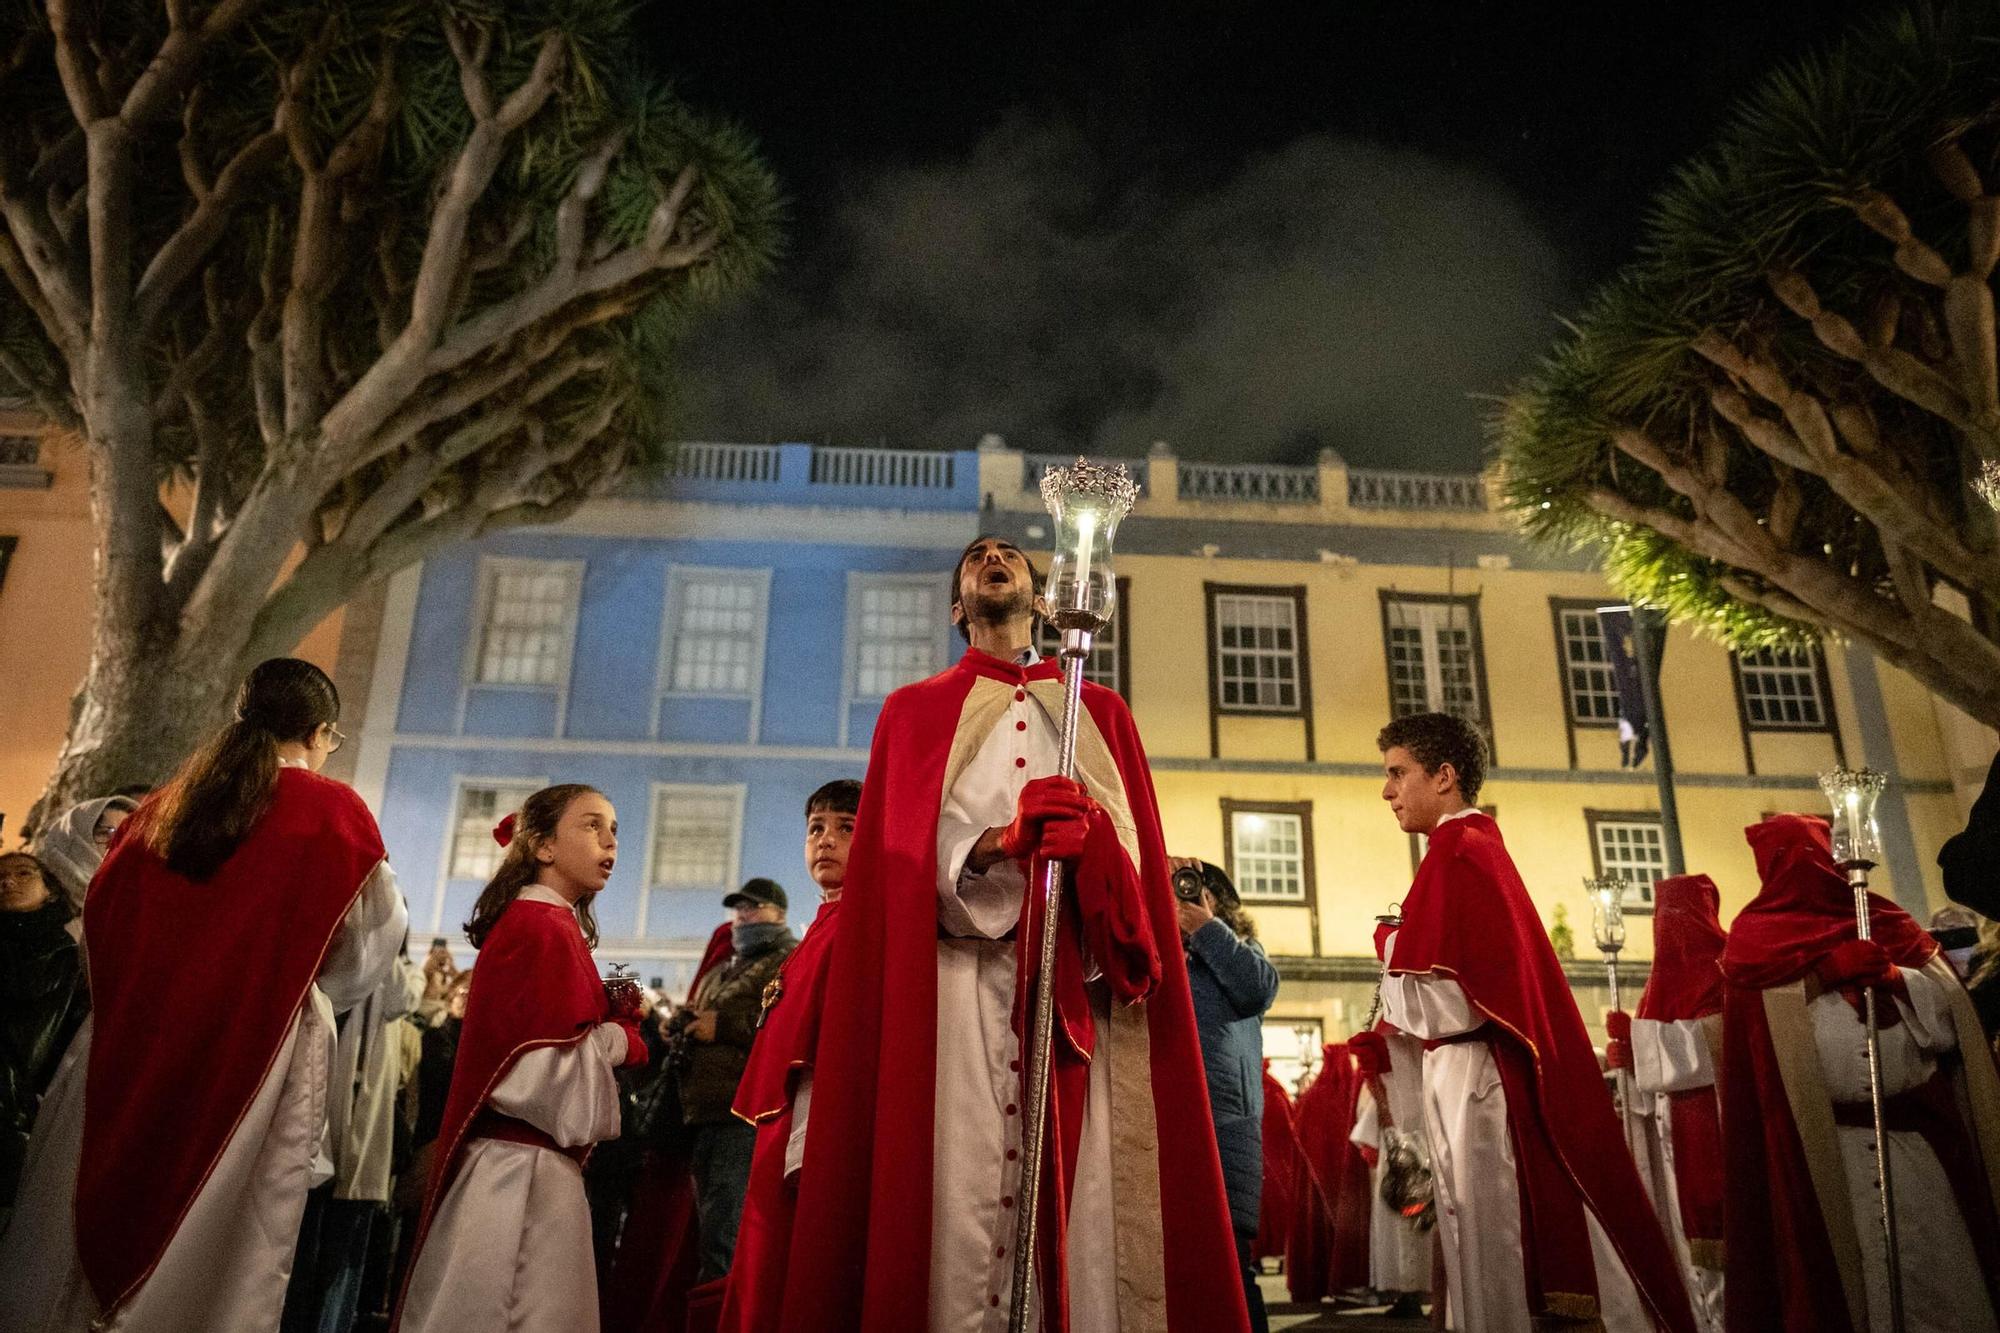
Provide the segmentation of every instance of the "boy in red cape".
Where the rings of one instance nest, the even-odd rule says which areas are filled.
[[[1608,1016],[1610,1065],[1632,1071],[1635,1107],[1654,1171],[1654,1200],[1688,1280],[1697,1318],[1706,1333],[1719,1333],[1723,1325],[1723,1165],[1720,1110],[1716,1088],[1721,1043],[1723,982],[1720,963],[1727,937],[1719,921],[1719,893],[1708,875],[1692,874],[1661,879],[1653,887],[1654,958],[1635,1019],[1618,1012]]]
[[[826,986],[780,1327],[817,1330],[1003,1329],[1009,1314],[1025,1103],[1023,1031],[1034,987],[1037,884],[1047,860],[1069,862],[1055,982],[1059,1003],[1036,1294],[1040,1327],[1240,1333],[1247,1323],[1159,822],[1143,751],[1129,713],[1115,693],[1086,684],[1077,729],[1077,783],[1056,778],[1061,671],[1032,652],[1036,579],[1022,551],[1003,539],[977,539],[952,571],[953,618],[971,645],[956,667],[890,695],[877,724]]]
[[[1924,929],[1897,905],[1871,893],[1871,941],[1858,940],[1852,891],[1831,857],[1826,820],[1782,814],[1747,829],[1764,888],[1733,922],[1725,952],[1723,1110],[1726,1163],[1726,1323],[1732,1333],[1881,1333],[1889,1324],[1861,988],[1876,988],[1880,1052],[1908,1330],[1993,1330],[2000,1269],[1993,1200],[2000,1194],[2000,1084],[1965,990]]]
[[[1379,734],[1386,780],[1383,793],[1404,831],[1428,834],[1429,847],[1404,906],[1401,928],[1377,938],[1387,966],[1382,996],[1388,1021],[1427,1044],[1423,1071],[1426,1121],[1446,1279],[1446,1327],[1477,1332],[1532,1329],[1537,1320],[1601,1321],[1606,1329],[1661,1329],[1691,1333],[1694,1325],[1684,1284],[1628,1151],[1570,987],[1493,820],[1472,806],[1485,775],[1485,745],[1476,728],[1461,719],[1433,712],[1396,719]]]
[[[435,1165],[397,1317],[403,1333],[589,1333],[597,1328],[598,1300],[582,1163],[592,1144],[619,1135],[621,1109],[614,1068],[645,1063],[649,1054],[637,1028],[637,990],[615,1010],[589,954],[596,932],[589,902],[607,881],[616,857],[616,812],[600,792],[578,783],[538,790],[495,831],[508,853],[475,905],[466,933],[480,953],[438,1138]]]
[[[845,778],[822,785],[806,801],[805,857],[809,873],[820,891],[821,905],[812,924],[766,992],[762,1023],[731,1109],[759,1130],[719,1327],[726,1333],[762,1333],[782,1327],[782,1300],[796,1194],[796,1175],[802,1164],[828,958],[836,935],[839,905],[862,790],[860,782]]]

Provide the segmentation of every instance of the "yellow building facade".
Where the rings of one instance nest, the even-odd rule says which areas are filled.
[[[1596,609],[1618,600],[1587,560],[1528,547],[1496,504],[1497,477],[1362,472],[1329,455],[1314,469],[1195,464],[1158,450],[1147,460],[1125,460],[1146,489],[1117,536],[1122,598],[1115,645],[1095,662],[1101,679],[1124,687],[1148,749],[1171,853],[1201,857],[1228,868],[1285,980],[1266,1030],[1268,1055],[1344,1036],[1359,1023],[1373,990],[1373,918],[1405,894],[1419,853],[1385,806],[1376,733],[1392,716],[1441,706],[1485,721],[1494,762],[1478,803],[1492,809],[1547,926],[1563,913],[1576,943],[1570,974],[1594,1029],[1608,1001],[1584,877],[1619,872],[1639,881],[1628,898],[1628,1009],[1651,951],[1648,886],[1666,860],[1653,767],[1623,768]],[[1825,811],[1815,774],[1838,763],[1871,765],[1891,777],[1882,812],[1886,859],[1874,882],[1923,918],[1943,902],[1935,849],[1962,826],[1995,739],[1860,646],[1740,658],[1719,644],[1672,630],[1661,682],[1686,865],[1719,884],[1725,923],[1759,887],[1743,829],[1772,811]],[[1032,483],[1055,459],[989,448],[982,454],[987,526],[1046,553],[1049,526]]]

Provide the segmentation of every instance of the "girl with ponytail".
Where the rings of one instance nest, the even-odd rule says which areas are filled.
[[[435,1155],[435,1164],[397,1321],[404,1333],[559,1333],[595,1329],[597,1307],[590,1219],[580,1164],[594,1143],[620,1133],[620,1102],[614,1069],[644,1064],[648,1051],[639,1033],[637,989],[601,983],[589,951],[598,938],[591,903],[614,869],[617,850],[616,810],[600,792],[579,783],[539,790],[494,830],[507,855],[474,906],[464,930],[479,952]]]
[[[340,742],[338,692],[322,670],[296,658],[262,662],[241,685],[232,719],[117,831],[84,901],[83,933],[93,1013],[79,1032],[45,1099],[14,1221],[0,1247],[0,1327],[277,1328],[308,1190],[332,1174],[320,1155],[336,1016],[376,991],[400,954],[408,917],[372,815],[354,791],[317,773]]]

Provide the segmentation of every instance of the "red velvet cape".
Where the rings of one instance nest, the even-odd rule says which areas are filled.
[[[1262,1080],[1264,1098],[1261,1131],[1263,1171],[1258,1232],[1253,1243],[1252,1256],[1256,1260],[1285,1254],[1295,1205],[1292,1195],[1295,1165],[1298,1149],[1295,1135],[1292,1098],[1282,1083],[1270,1074],[1267,1061]]]
[[[812,1107],[786,1279],[782,1328],[818,1330],[921,1329],[928,1321],[936,1022],[937,937],[936,828],[948,758],[966,698],[980,677],[1024,686],[1056,674],[1050,662],[1026,669],[969,650],[953,668],[893,693],[878,719],[850,856],[841,925],[827,963]],[[1156,805],[1142,747],[1128,710],[1117,694],[1085,682],[1082,699],[1121,775],[1142,850],[1137,874],[1162,976],[1146,1007],[1158,1138],[1166,1306],[1170,1328],[1188,1333],[1225,1333],[1248,1328],[1240,1283],[1215,1281],[1235,1252]]]
[[[822,904],[809,930],[780,968],[781,991],[766,1012],[731,1110],[759,1128],[719,1325],[724,1331],[775,1330],[782,1327],[784,1280],[791,1242],[796,1192],[784,1179],[786,1152],[794,1124],[792,1096],[798,1076],[814,1067],[826,985],[826,962],[837,933],[839,900]]]
[[[280,768],[270,805],[242,844],[207,881],[194,882],[172,872],[147,844],[146,830],[158,812],[158,797],[147,800],[119,832],[87,895],[83,922],[94,1018],[74,1219],[79,1261],[107,1317],[149,1277],[270,1072],[340,925],[385,852],[374,819],[352,789],[301,768]]]
[[[1594,1263],[1584,1208],[1595,1216],[1633,1279],[1642,1302],[1663,1328],[1692,1333],[1693,1316],[1679,1268],[1637,1173],[1567,979],[1493,819],[1477,812],[1438,825],[1408,898],[1390,957],[1390,972],[1453,979],[1489,1023],[1478,1035],[1489,1043],[1504,1085],[1523,1214],[1524,1273],[1532,1315],[1572,1313],[1576,1297],[1597,1298]]]
[[[1724,986],[1720,963],[1727,937],[1719,921],[1719,892],[1709,876],[1697,874],[1664,878],[1654,885],[1654,961],[1636,1016],[1666,1024],[1700,1019],[1722,1012]],[[1712,1086],[1668,1093],[1668,1103],[1674,1182],[1683,1232],[1689,1240],[1721,1245],[1724,1235],[1724,1163],[1718,1090]]]
[[[1326,1044],[1319,1072],[1298,1097],[1294,1110],[1299,1169],[1295,1193],[1300,1202],[1287,1253],[1287,1286],[1294,1301],[1312,1303],[1369,1282],[1369,1238],[1372,1174],[1358,1147],[1350,1141],[1361,1080],[1346,1043]]]
[[[686,1151],[646,1151],[611,1269],[600,1285],[600,1327],[630,1333],[681,1333],[686,1326],[688,1295],[699,1269],[698,1240],[691,1169]],[[733,956],[733,923],[726,920],[714,929],[688,988],[684,1003],[690,1006],[707,973]]]
[[[502,911],[479,951],[451,1083],[439,1131],[433,1172],[406,1275],[415,1271],[429,1227],[462,1162],[470,1128],[492,1092],[523,1054],[535,1049],[576,1044],[610,1017],[608,999],[572,907],[517,898]]]
[[[1812,816],[1780,815],[1746,829],[1764,887],[1733,923],[1721,965],[1726,979],[1722,1087],[1726,1164],[1726,1324],[1733,1332],[1836,1333],[1853,1328],[1844,1287],[1773,1042],[1762,991],[1800,979],[1827,953],[1856,934],[1852,891],[1830,856],[1827,821]],[[1871,893],[1871,932],[1899,967],[1920,968],[1937,954],[1935,941],[1898,905]]]

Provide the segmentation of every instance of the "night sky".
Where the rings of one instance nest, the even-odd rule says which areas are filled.
[[[791,201],[790,251],[760,293],[702,322],[684,356],[684,437],[967,448],[989,430],[1026,449],[1140,454],[1157,438],[1189,457],[1305,461],[1329,445],[1360,466],[1474,468],[1490,401],[1559,334],[1558,320],[1631,254],[1650,195],[1716,132],[1734,99],[1770,67],[1827,42],[1880,1],[1469,3],[1329,3],[1306,5],[673,5],[649,12],[654,50],[691,102],[733,116],[758,136]]]

